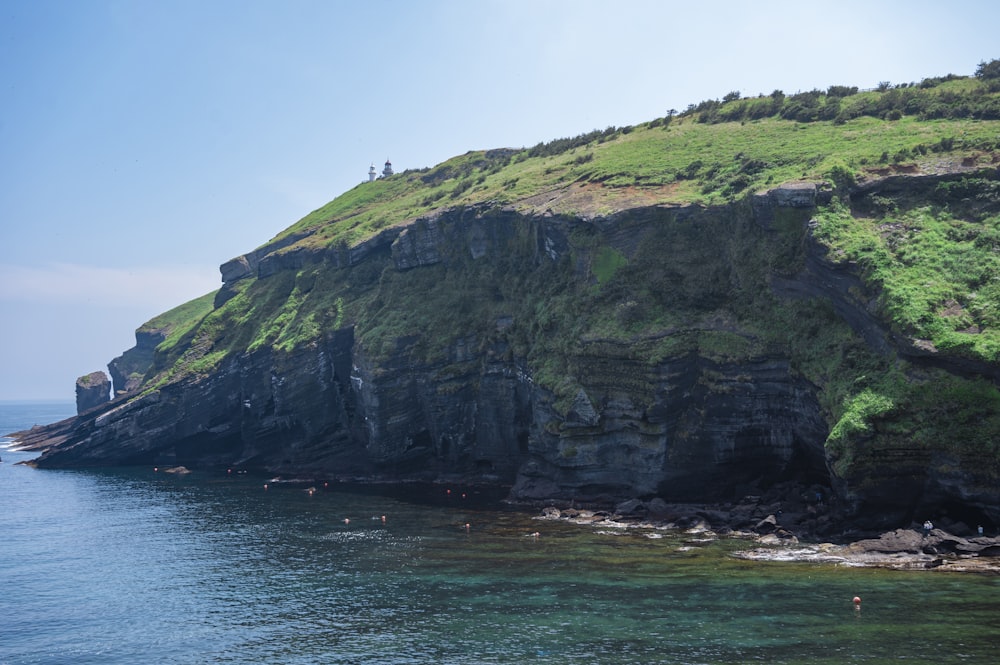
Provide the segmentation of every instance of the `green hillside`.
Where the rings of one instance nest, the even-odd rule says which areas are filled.
[[[793,179],[839,180],[914,170],[933,172],[954,158],[969,157],[988,165],[1000,142],[994,121],[1000,120],[1000,84],[997,79],[947,78],[910,86],[836,96],[817,91],[795,95],[703,102],[678,115],[669,115],[635,127],[609,128],[520,150],[472,151],[429,169],[413,170],[360,185],[302,219],[278,236],[308,232],[307,244],[356,243],[389,226],[402,223],[441,208],[490,202],[531,210],[543,208],[542,194],[567,190],[553,211],[588,217],[606,215],[641,202],[717,204],[727,203],[751,191]],[[812,116],[801,111],[804,102],[819,110]],[[835,119],[823,119],[832,106],[839,108]]]
[[[358,341],[370,358],[387,358],[404,348],[412,362],[446,364],[448,350],[462,337],[484,346],[501,338],[511,357],[523,359],[539,384],[552,391],[557,411],[568,410],[583,381],[601,370],[588,358],[596,344],[624,344],[648,364],[689,351],[724,362],[760,357],[779,349],[791,357],[796,371],[819,388],[831,431],[828,447],[836,470],[847,478],[876,464],[858,443],[879,436],[884,449],[899,445],[950,450],[961,460],[977,459],[994,477],[1000,473],[1000,396],[990,380],[929,367],[918,369],[894,356],[873,350],[822,301],[776,298],[769,285],[770,275],[793,275],[803,267],[803,232],[809,219],[791,210],[774,221],[778,233],[749,235],[734,220],[747,214],[754,194],[793,181],[814,181],[827,196],[811,218],[812,234],[833,259],[859,275],[865,290],[856,294],[892,335],[937,357],[997,366],[1000,353],[1000,84],[993,62],[981,64],[977,77],[945,77],[865,92],[839,85],[825,91],[710,100],[633,127],[609,128],[528,148],[473,151],[435,166],[361,184],[295,223],[274,239],[275,254],[313,253],[301,268],[233,282],[228,299],[215,309],[192,305],[188,321],[174,321],[145,380],[146,391],[212,371],[228,358],[267,349],[291,352],[345,326],[354,325]],[[534,265],[535,239],[525,230],[511,230],[503,257],[483,263],[457,250],[448,261],[400,273],[385,256],[342,268],[330,263],[331,252],[346,251],[388,229],[467,210],[499,220],[507,213],[598,221],[654,206],[680,210],[692,206],[709,214],[700,226],[665,224],[653,245],[626,256],[581,227],[571,232],[571,260],[548,267]],[[888,178],[950,175],[921,187],[865,189]],[[617,377],[622,389],[641,402],[647,388],[638,377]],[[665,265],[659,247],[671,247],[671,265]],[[513,321],[499,332],[496,320]]]

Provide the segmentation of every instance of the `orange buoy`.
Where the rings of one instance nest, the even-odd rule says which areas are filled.
[[[855,606],[860,606],[861,602],[861,598],[858,596],[853,597],[853,602]]]

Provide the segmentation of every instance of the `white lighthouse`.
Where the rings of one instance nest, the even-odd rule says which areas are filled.
[[[371,164],[368,173],[368,182],[371,182],[375,180],[377,176],[377,173],[373,163]]]

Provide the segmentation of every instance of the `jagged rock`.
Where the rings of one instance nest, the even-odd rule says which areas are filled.
[[[870,551],[897,552],[919,552],[927,543],[927,537],[923,536],[920,532],[910,529],[897,529],[893,531],[885,534],[875,541],[863,541],[866,545],[866,549]]]
[[[801,208],[812,208],[816,206],[818,188],[816,182],[793,182],[786,183],[772,190],[771,195],[773,198],[776,206],[782,207]]]
[[[645,503],[638,499],[631,499],[617,505],[615,509],[615,513],[625,516],[636,515],[647,511]]]
[[[816,206],[819,189],[816,182],[789,182],[772,189],[758,192],[751,198],[751,203],[755,220],[766,229],[771,230],[774,222],[776,209],[783,208],[809,209]]]
[[[78,378],[75,385],[77,413],[82,414],[106,403],[110,400],[111,382],[104,372],[96,371]]]
[[[586,426],[594,426],[598,424],[600,417],[587,395],[587,393],[581,388],[577,393],[570,412],[567,419],[570,423]]]
[[[412,225],[403,230],[392,244],[392,254],[397,271],[441,262],[441,248],[443,241],[436,219],[422,219],[418,220]]]
[[[916,554],[921,552],[930,545],[935,545],[938,539],[930,540],[919,532],[911,529],[898,529],[882,534],[879,538],[859,540],[850,546],[851,551],[856,552],[904,553]]]
[[[231,283],[255,274],[259,260],[256,253],[252,252],[245,255],[242,255],[224,263],[220,267],[221,276],[224,283]]]
[[[775,515],[771,514],[757,523],[752,530],[759,534],[771,534],[775,532],[777,528],[777,521]]]
[[[284,251],[277,251],[269,253],[262,257],[257,266],[257,274],[259,278],[266,278],[284,270],[297,270],[310,262],[315,261],[320,251],[310,248],[295,248]]]
[[[111,361],[108,365],[108,369],[113,385],[115,396],[135,391],[141,384],[147,372],[153,364],[156,347],[166,339],[165,331],[159,330],[140,330],[135,331],[136,345]]]

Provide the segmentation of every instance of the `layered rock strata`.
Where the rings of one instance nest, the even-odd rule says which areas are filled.
[[[601,276],[592,269],[601,252],[610,252],[626,266],[651,266],[651,296],[680,311],[703,313],[649,335],[577,338],[563,360],[572,371],[573,388],[557,390],[559,378],[541,374],[544,363],[520,353],[515,333],[545,334],[545,322],[530,321],[517,293],[498,286],[496,296],[509,310],[478,326],[429,342],[419,329],[395,339],[392,350],[366,348],[362,324],[345,324],[290,352],[267,348],[228,355],[210,375],[192,375],[150,390],[126,377],[144,376],[143,364],[155,360],[155,339],[143,340],[115,362],[117,400],[54,430],[21,434],[22,442],[43,451],[38,466],[125,464],[245,467],[280,473],[373,481],[457,481],[511,486],[512,500],[608,501],[657,497],[669,501],[733,501],[784,482],[838,496],[843,517],[876,511],[884,521],[907,521],[916,510],[960,505],[1000,524],[1000,488],[984,488],[965,474],[929,474],[927,459],[904,460],[903,494],[837,478],[824,447],[831,423],[818,388],[798,371],[787,347],[761,345],[755,331],[739,323],[728,302],[735,291],[767,298],[821,300],[877,353],[996,378],[996,369],[915,353],[910,342],[890,333],[868,305],[863,283],[849,267],[832,263],[810,233],[809,214],[830,194],[812,183],[795,183],[725,208],[653,206],[593,219],[528,214],[494,206],[449,211],[386,230],[353,248],[292,249],[288,239],[224,264],[217,308],[236,295],[241,280],[264,280],[311,265],[348,270],[371,264],[384,276],[440,267],[460,273],[461,266],[519,262],[515,270],[579,279],[600,286]],[[642,319],[642,302],[625,292],[614,306],[614,317]],[[707,344],[714,339],[741,347],[739,354]],[[761,266],[746,258],[756,253],[768,256]],[[429,343],[438,345],[434,353],[418,352]]]

